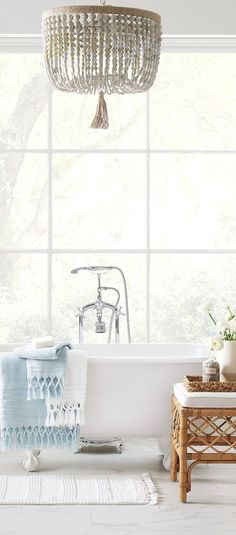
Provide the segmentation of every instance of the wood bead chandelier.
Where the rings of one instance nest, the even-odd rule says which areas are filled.
[[[141,93],[146,91],[152,86],[157,73],[160,55],[161,35],[161,17],[156,13],[145,10],[133,8],[118,7],[105,5],[105,0],[100,1],[100,6],[77,6],[53,8],[43,13],[42,27],[46,68],[51,83],[60,90],[68,92],[86,93],[99,93],[99,97],[96,114],[91,126],[93,128],[108,128],[109,124],[106,104],[103,93],[110,94]]]

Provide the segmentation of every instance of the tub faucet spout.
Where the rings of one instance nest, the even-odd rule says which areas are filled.
[[[78,307],[76,316],[79,317],[79,342],[84,344],[84,323],[85,313],[91,309],[96,310],[95,334],[102,334],[106,333],[106,325],[103,317],[103,313],[106,308],[110,311],[110,319],[108,333],[108,343],[111,343],[113,324],[115,331],[115,343],[119,343],[120,339],[120,315],[126,315],[126,320],[128,340],[129,344],[131,342],[130,325],[129,316],[128,297],[127,286],[124,274],[120,268],[113,266],[90,266],[86,267],[79,267],[75,268],[70,272],[73,274],[77,274],[81,271],[87,270],[94,274],[96,274],[98,283],[97,288],[97,296],[94,302],[87,304],[82,307]],[[119,290],[115,287],[111,286],[101,286],[101,277],[111,270],[117,270],[121,275],[124,289],[125,305],[126,314],[123,314],[119,305],[121,295]],[[103,293],[108,291],[112,292],[117,296],[114,303],[107,302],[103,298]]]

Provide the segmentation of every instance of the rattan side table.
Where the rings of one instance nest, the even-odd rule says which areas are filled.
[[[183,407],[174,395],[172,398],[172,423],[171,446],[171,481],[177,481],[177,474],[179,471],[179,480],[180,502],[186,502],[187,498],[187,493],[191,491],[191,477],[192,469],[199,463],[232,463],[236,462],[236,407],[218,408],[199,408]]]

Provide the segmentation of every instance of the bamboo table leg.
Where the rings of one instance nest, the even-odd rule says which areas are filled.
[[[170,476],[172,481],[176,482],[177,480],[177,473],[179,470],[179,458],[174,446],[173,442],[171,445],[171,463]]]
[[[179,484],[180,498],[181,502],[185,503],[186,501],[188,489],[188,484],[187,461],[187,418],[183,409],[180,416],[180,423],[179,446],[179,461],[180,465],[179,474]]]
[[[176,437],[178,436],[179,426],[178,421],[179,423],[179,418],[176,416],[178,415],[178,411],[175,404],[174,398],[173,396],[171,406],[172,412],[172,416],[171,437],[171,462],[170,473],[170,477],[172,481],[177,481],[177,473],[179,470],[179,456],[176,449],[175,445],[176,441]]]

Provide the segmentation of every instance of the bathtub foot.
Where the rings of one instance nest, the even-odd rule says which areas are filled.
[[[33,472],[38,470],[39,468],[39,464],[38,457],[40,453],[40,450],[36,450],[32,449],[25,452],[25,457],[23,460],[23,466],[26,472]]]

